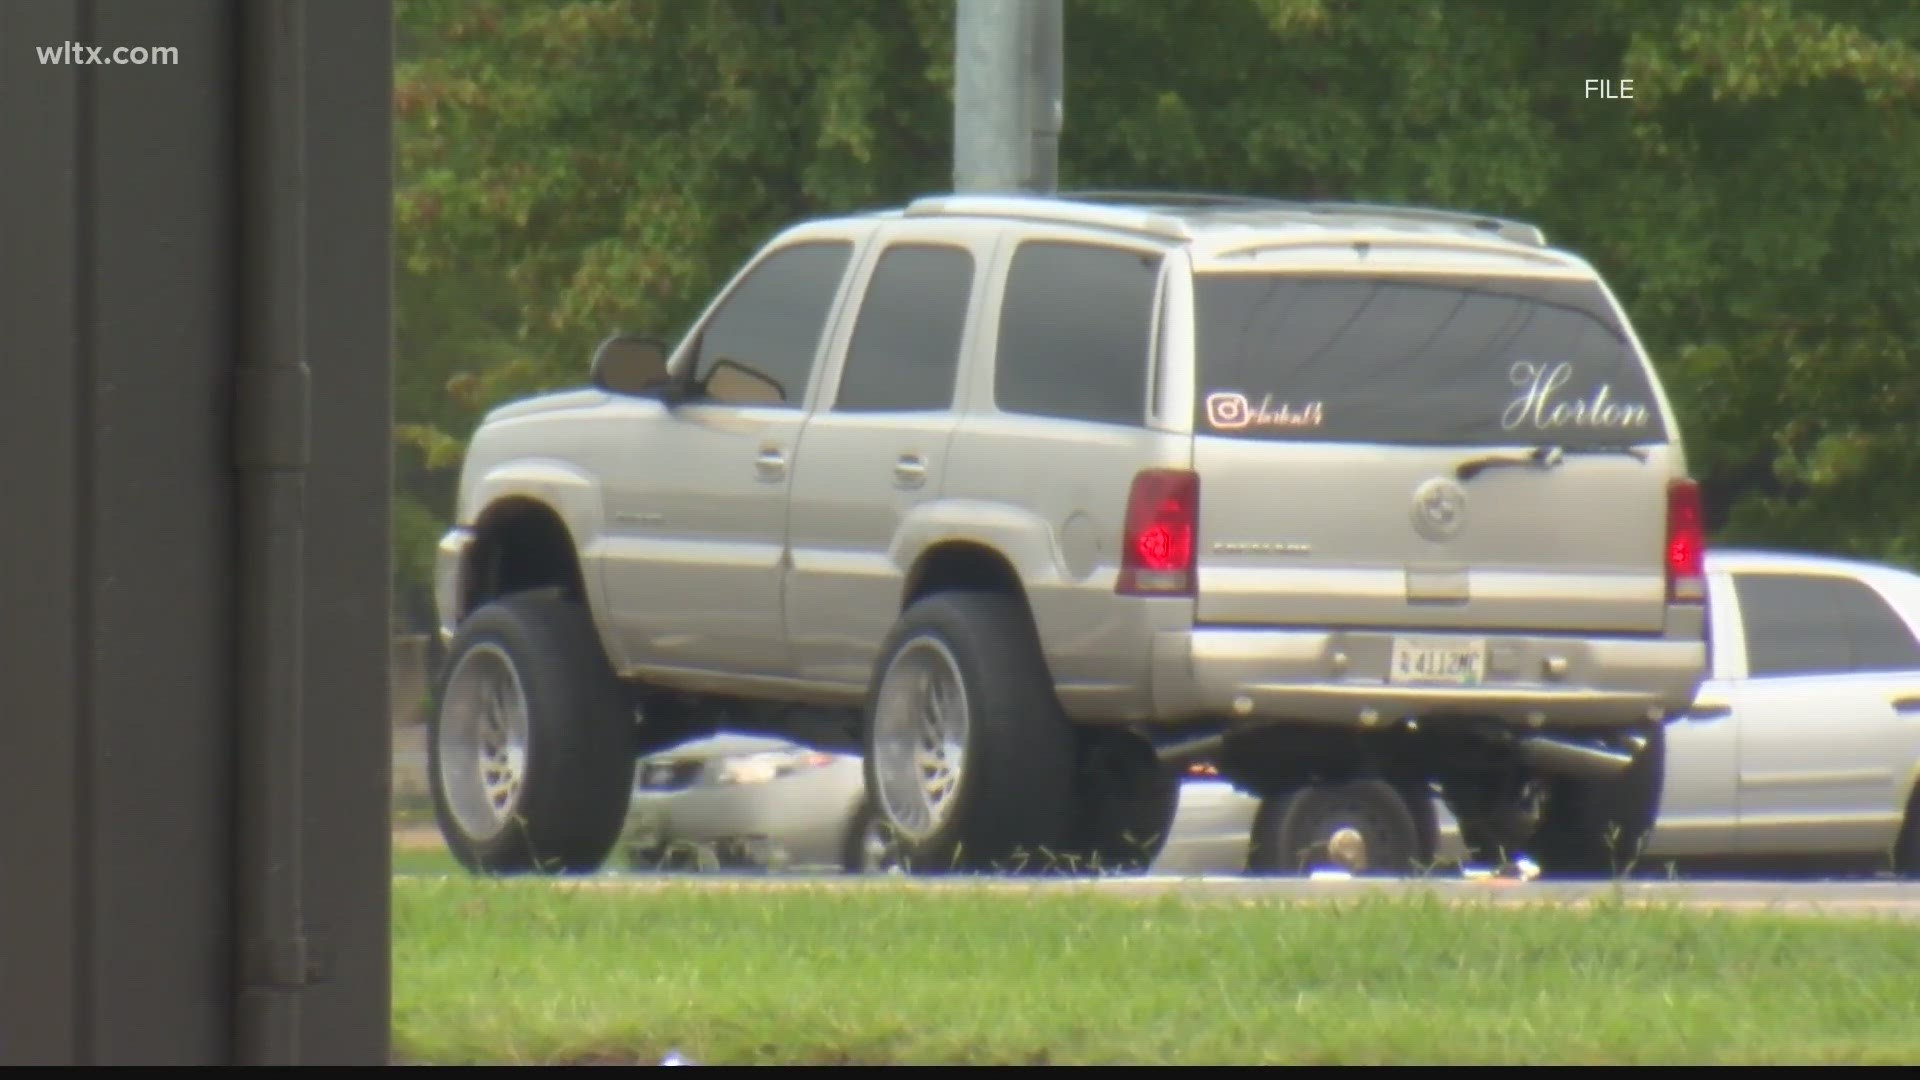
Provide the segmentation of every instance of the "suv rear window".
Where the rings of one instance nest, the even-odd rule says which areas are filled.
[[[1550,443],[1577,447],[1662,442],[1668,437],[1648,376],[1601,290],[1593,282],[1512,278],[1315,276],[1235,273],[1197,276],[1195,304],[1198,377],[1196,431],[1204,434],[1303,441],[1349,441],[1429,444]]]

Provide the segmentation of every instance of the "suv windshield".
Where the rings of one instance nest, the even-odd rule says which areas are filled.
[[[1440,445],[1550,443],[1571,447],[1665,442],[1667,433],[1646,371],[1600,288],[1594,282],[1551,279],[1428,276],[1380,277],[1232,273],[1200,275],[1196,281],[1197,433],[1299,441],[1356,441]]]

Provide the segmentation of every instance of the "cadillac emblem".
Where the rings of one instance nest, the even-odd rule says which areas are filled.
[[[1465,489],[1456,481],[1447,477],[1436,477],[1423,483],[1415,490],[1412,502],[1411,519],[1417,533],[1428,540],[1441,541],[1452,539],[1460,533],[1466,521],[1467,495]]]

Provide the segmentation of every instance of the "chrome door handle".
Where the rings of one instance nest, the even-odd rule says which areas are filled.
[[[756,462],[757,471],[763,478],[778,479],[786,473],[787,459],[783,452],[774,448],[762,448]]]
[[[898,485],[909,487],[917,487],[925,481],[927,470],[926,461],[918,455],[902,455],[895,463],[894,474]]]
[[[1698,701],[1687,712],[1688,719],[1698,721],[1708,721],[1724,718],[1732,714],[1731,706],[1723,702],[1709,701]]]

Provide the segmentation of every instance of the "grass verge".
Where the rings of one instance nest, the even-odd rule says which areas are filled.
[[[392,870],[396,875],[425,876],[466,875],[466,871],[458,864],[442,843],[437,842],[430,846],[425,844],[411,845],[394,844],[391,855]]]
[[[554,887],[543,882],[454,879],[394,882],[394,1049],[405,1063],[653,1063],[674,1048],[697,1064],[1890,1064],[1920,1060],[1920,938],[1911,922],[1658,910],[1608,903],[1589,909],[1454,906],[1430,896],[1315,904],[1063,891],[739,890],[670,885],[640,890]]]

